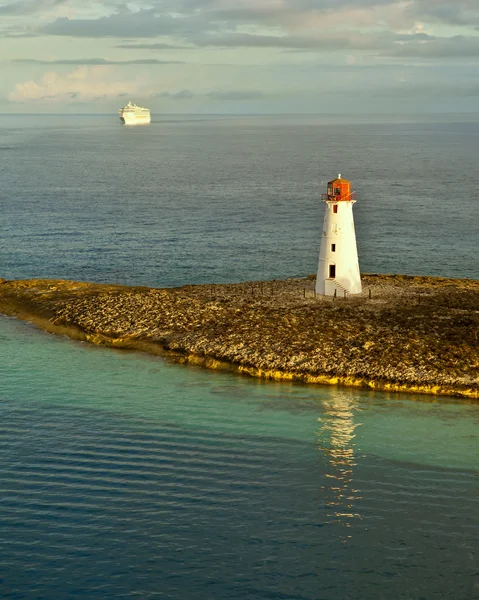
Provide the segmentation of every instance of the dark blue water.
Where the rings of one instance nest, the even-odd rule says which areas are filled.
[[[478,406],[447,399],[265,382],[175,365],[145,355],[108,350],[48,335],[15,320],[0,317],[0,598],[16,599],[124,598],[221,599],[470,599],[478,596],[479,482]],[[352,180],[359,197],[355,210],[362,270],[436,274],[477,278],[477,221],[473,209],[479,181],[473,163],[479,126],[476,121],[331,123],[319,118],[164,119],[142,128],[125,128],[109,117],[4,117],[0,118],[1,198],[0,277],[21,278],[41,276],[159,285],[281,277],[315,272],[323,210],[318,199],[326,180],[340,172]]]
[[[479,134],[479,120],[469,122],[344,124],[317,118],[229,118],[155,121],[149,127],[122,127],[110,117],[0,117],[0,202],[2,206],[2,235],[0,239],[0,269],[6,278],[46,277],[161,285],[279,278],[316,272],[323,213],[320,197],[328,180],[340,173],[351,180],[359,198],[355,208],[360,265],[363,272],[393,272],[478,277],[479,267],[476,254],[479,226],[476,210],[479,176],[476,166]]]

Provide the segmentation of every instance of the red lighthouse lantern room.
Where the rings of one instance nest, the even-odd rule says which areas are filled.
[[[340,173],[337,178],[328,182],[327,187],[327,194],[322,194],[322,198],[325,202],[354,201],[356,200],[356,194],[353,192],[351,192],[351,184],[348,180],[342,179]]]

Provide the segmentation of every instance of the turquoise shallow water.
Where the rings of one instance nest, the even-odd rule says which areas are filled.
[[[100,348],[43,333],[28,324],[0,316],[0,597],[15,600],[169,598],[174,599],[411,600],[478,597],[479,482],[478,405],[446,399],[268,382],[170,364],[157,357]],[[339,171],[352,180],[359,199],[355,209],[360,264],[363,271],[417,273],[477,278],[478,219],[474,219],[479,176],[475,165],[479,117],[397,119],[392,122],[330,120],[318,117],[156,118],[149,128],[123,128],[111,117],[0,117],[0,278],[46,277],[163,286],[210,281],[235,281],[304,275],[315,272],[323,212],[318,199],[325,182]]]
[[[113,351],[42,333],[25,323],[5,318],[0,319],[1,437],[0,565],[4,595],[10,598],[130,597],[175,598],[471,598],[477,591],[477,542],[479,538],[478,407],[441,398],[428,402],[425,398],[265,382],[170,364],[158,358],[131,352]]]
[[[42,402],[61,406],[100,410],[154,422],[165,422],[188,429],[218,432],[238,435],[271,436],[286,440],[311,443],[313,438],[319,444],[337,434],[330,422],[337,414],[339,423],[344,423],[344,431],[337,432],[351,440],[356,451],[418,464],[475,470],[479,465],[479,412],[476,404],[467,404],[447,398],[434,398],[418,395],[387,394],[319,386],[268,382],[172,364],[145,354],[107,349],[50,335],[17,320],[4,318],[2,325],[2,386],[5,397],[17,397],[20,388],[23,402]]]

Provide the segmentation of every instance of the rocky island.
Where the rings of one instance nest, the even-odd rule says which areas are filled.
[[[0,313],[29,321],[46,330],[96,344],[147,351],[167,357],[172,360],[264,378],[322,384],[354,386],[380,390],[446,395],[479,400],[479,281],[420,276],[362,274],[363,294],[338,298],[315,295],[313,277],[234,284],[195,285],[160,289],[56,280],[0,281]]]

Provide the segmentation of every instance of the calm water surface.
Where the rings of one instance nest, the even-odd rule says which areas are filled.
[[[478,406],[450,400],[264,382],[169,364],[158,358],[98,348],[42,333],[27,324],[0,316],[0,597],[16,599],[91,598],[256,599],[467,599],[478,597],[479,481]],[[362,271],[407,272],[478,278],[476,252],[478,228],[473,209],[479,182],[473,163],[479,127],[476,120],[331,123],[319,118],[158,119],[151,127],[127,129],[108,117],[0,118],[1,189],[0,277],[19,278],[38,276],[159,285],[284,277],[315,272],[323,211],[317,198],[327,180],[339,171],[353,182],[360,198],[355,208]]]
[[[271,117],[157,120],[146,127],[121,127],[114,117],[0,117],[0,201],[2,205],[1,268],[4,278],[48,277],[158,285],[281,278],[316,272],[324,207],[319,200],[327,181],[339,173],[351,180],[359,198],[355,210],[361,271],[478,277],[477,245],[479,226],[477,216],[479,115],[474,122],[450,122],[439,116],[440,122],[354,123],[329,122],[323,118],[275,118]]]

